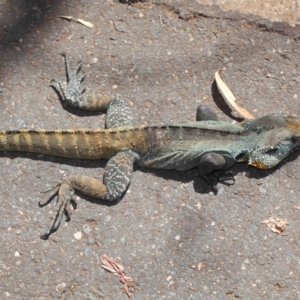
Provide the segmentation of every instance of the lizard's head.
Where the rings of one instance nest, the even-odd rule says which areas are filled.
[[[270,124],[273,128],[273,129],[262,131],[258,136],[258,142],[249,156],[249,165],[262,169],[266,169],[271,168],[275,166],[294,151],[300,148],[300,120],[292,118],[277,117],[281,120],[275,124]]]

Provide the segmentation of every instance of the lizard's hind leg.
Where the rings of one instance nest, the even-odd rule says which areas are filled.
[[[107,111],[106,122],[106,128],[113,128],[123,126],[131,126],[134,124],[132,116],[130,109],[124,100],[118,96],[117,96],[113,98],[113,99],[110,103]]]
[[[105,168],[105,172],[103,178],[103,182],[91,177],[81,175],[73,176],[64,179],[59,189],[57,204],[58,210],[53,223],[49,231],[41,236],[42,239],[48,239],[51,234],[55,232],[58,228],[64,215],[66,215],[67,222],[70,218],[72,213],[71,205],[76,205],[75,191],[78,191],[85,195],[98,199],[105,200],[111,202],[121,200],[130,183],[133,171],[134,162],[140,158],[135,152],[129,150],[120,152],[109,160]],[[43,202],[39,204],[43,207]]]
[[[119,96],[112,97],[99,95],[85,96],[83,94],[85,91],[85,87],[81,87],[81,84],[84,78],[84,75],[78,77],[78,73],[81,68],[82,64],[80,62],[76,68],[72,68],[69,61],[68,56],[64,54],[66,62],[66,70],[68,79],[68,83],[66,87],[62,87],[62,85],[59,81],[55,84],[56,88],[59,86],[62,95],[65,101],[70,105],[76,108],[79,108],[87,110],[107,110],[106,123],[106,128],[114,128],[124,126],[131,126],[134,124],[132,114],[130,109],[126,102]]]
[[[84,74],[78,75],[78,73],[81,69],[82,63],[80,63],[75,67],[71,67],[67,54],[62,54],[65,58],[67,78],[67,85],[65,85],[59,81],[54,81],[52,84],[55,88],[61,95],[63,101],[68,105],[74,108],[85,110],[96,111],[100,111],[107,110],[106,124],[106,128],[114,128],[122,126],[129,126],[133,125],[133,121],[132,114],[128,106],[125,101],[118,96],[114,97],[102,95],[84,95],[86,88],[81,86],[85,76]]]
[[[84,74],[78,74],[83,63],[79,63],[76,67],[72,67],[67,54],[61,54],[65,57],[67,80],[67,84],[61,83],[63,82],[53,80],[52,85],[60,94],[63,102],[69,106],[73,107],[73,108],[91,111],[100,111],[107,110],[113,98],[109,96],[99,94],[97,95],[84,95],[86,89],[85,86],[81,86],[85,76]]]

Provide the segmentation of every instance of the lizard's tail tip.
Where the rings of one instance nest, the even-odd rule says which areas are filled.
[[[288,118],[287,121],[287,128],[292,131],[295,135],[300,136],[300,120],[296,118]]]

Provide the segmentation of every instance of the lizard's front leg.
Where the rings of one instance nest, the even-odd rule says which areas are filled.
[[[204,179],[208,184],[215,194],[217,191],[216,183],[220,181],[227,182],[232,180],[234,182],[233,172],[225,171],[237,162],[230,156],[224,155],[217,153],[210,152],[212,153],[207,153],[202,156],[200,160],[199,166],[198,168],[200,177]]]
[[[72,212],[71,205],[75,203],[75,191],[78,191],[87,196],[112,202],[121,200],[130,183],[133,171],[133,165],[139,158],[138,154],[130,150],[119,153],[108,161],[103,178],[103,183],[95,178],[80,175],[69,177],[63,180],[58,192],[58,198],[57,202],[58,210],[53,223],[49,231],[41,236],[42,239],[48,239],[50,235],[58,229],[64,214],[66,215],[67,220],[69,220]],[[41,207],[46,204],[40,203]]]

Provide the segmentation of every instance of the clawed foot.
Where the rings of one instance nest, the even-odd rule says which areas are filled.
[[[63,182],[60,186],[59,190],[46,201],[45,202],[41,201],[39,202],[39,206],[44,206],[48,204],[57,196],[57,202],[56,207],[57,205],[58,209],[51,227],[49,231],[41,235],[40,234],[41,239],[47,240],[52,233],[56,232],[61,222],[64,215],[66,216],[66,221],[70,221],[71,216],[74,209],[76,209],[77,205],[77,197],[74,193],[74,189],[67,184]]]
[[[78,63],[77,67],[73,68],[71,68],[67,54],[62,54],[65,58],[67,78],[67,85],[63,84],[62,82],[53,80],[51,84],[61,95],[64,101],[65,101],[71,106],[76,108],[80,107],[81,103],[81,97],[84,92],[85,92],[86,88],[84,85],[82,88],[81,84],[85,78],[85,74],[82,74],[78,76],[78,72],[79,72],[82,66],[82,62]]]
[[[217,183],[221,182],[222,183],[229,186],[229,185],[233,185],[235,183],[234,174],[232,171],[214,171],[213,173],[206,175],[201,174],[200,177],[205,180],[208,185],[215,195],[218,192]]]

